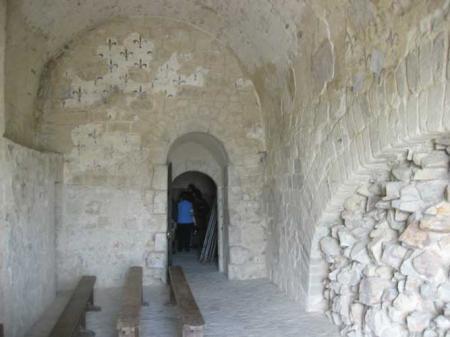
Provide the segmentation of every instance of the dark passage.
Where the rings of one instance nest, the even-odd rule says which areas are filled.
[[[203,263],[217,263],[218,240],[217,237],[217,187],[215,183],[208,175],[195,171],[190,171],[180,175],[174,179],[170,185],[170,194],[171,211],[169,224],[172,235],[169,243],[172,254],[188,254],[196,257]]]

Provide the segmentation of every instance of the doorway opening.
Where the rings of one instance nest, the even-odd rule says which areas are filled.
[[[195,171],[188,171],[177,176],[170,184],[169,199],[171,212],[172,232],[173,239],[170,243],[171,245],[170,250],[178,262],[183,261],[187,259],[196,260],[202,263],[218,264],[218,228],[217,205],[217,186],[211,177],[201,172]],[[183,213],[187,210],[184,206],[187,201],[187,207],[192,207],[192,216],[188,215],[186,223],[183,224]],[[190,224],[191,220],[194,222]]]
[[[209,208],[208,215],[199,221],[204,221],[202,228],[197,226],[195,234],[191,238],[191,262],[196,260],[196,265],[200,265],[199,258],[206,264],[210,265],[215,263],[219,271],[228,275],[229,253],[228,229],[229,225],[228,202],[228,173],[229,161],[227,153],[222,143],[217,138],[207,133],[193,132],[181,136],[172,143],[168,152],[167,162],[168,168],[168,264],[180,264],[180,254],[176,255],[178,247],[175,246],[177,239],[177,233],[175,229],[177,206],[182,191],[186,191],[192,184],[198,190]],[[205,251],[202,258],[202,251],[204,247]],[[209,233],[207,227],[212,227]]]

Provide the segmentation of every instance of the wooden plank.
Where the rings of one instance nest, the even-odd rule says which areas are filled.
[[[203,328],[205,324],[203,317],[191,291],[190,287],[186,279],[183,269],[179,266],[171,266],[169,269],[170,285],[173,292],[173,296],[179,309],[182,318],[183,328],[183,336],[201,336],[203,335]],[[186,335],[185,332],[190,333]]]
[[[120,336],[138,336],[139,325],[140,321],[140,312],[143,301],[143,271],[142,267],[134,266],[129,269],[124,287],[121,308],[117,323],[117,327]]]
[[[49,337],[71,337],[77,335],[80,327],[85,327],[85,314],[89,307],[93,305],[93,290],[96,280],[96,276],[83,276],[80,280],[69,301],[50,334]]]

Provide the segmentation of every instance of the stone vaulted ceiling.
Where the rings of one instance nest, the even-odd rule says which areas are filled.
[[[36,107],[36,97],[47,89],[42,82],[45,77],[46,67],[60,56],[73,40],[82,38],[84,33],[116,18],[131,20],[135,17],[162,17],[183,22],[217,38],[221,43],[230,48],[239,61],[243,70],[253,81],[265,110],[291,111],[296,97],[297,102],[305,102],[323,92],[329,82],[349,77],[368,65],[365,47],[371,52],[373,48],[386,50],[385,65],[399,56],[408,41],[406,33],[419,18],[439,7],[443,0],[429,2],[412,0],[183,0],[8,0],[5,101],[6,105],[6,136],[22,144],[34,146],[34,126],[39,117]]]
[[[14,17],[21,15],[31,30],[38,31],[45,36],[47,47],[47,52],[52,52],[72,37],[85,29],[93,27],[112,17],[122,16],[161,16],[183,21],[194,25],[215,36],[224,43],[228,44],[238,55],[244,64],[250,67],[265,63],[277,63],[285,61],[289,48],[295,47],[291,44],[295,39],[294,25],[288,23],[286,1],[279,0],[127,0],[19,0],[11,2],[9,10]]]
[[[251,75],[264,68],[279,69],[279,65],[288,65],[291,54],[296,50],[297,34],[292,14],[294,7],[297,14],[301,12],[302,5],[293,0],[15,0],[8,3],[6,74],[8,85],[5,90],[6,102],[6,136],[20,143],[33,146],[33,126],[37,117],[35,111],[36,96],[44,88],[41,82],[49,61],[57,59],[72,40],[114,18],[153,17],[164,17],[189,24],[217,38],[221,43],[230,48],[237,57],[244,70]]]

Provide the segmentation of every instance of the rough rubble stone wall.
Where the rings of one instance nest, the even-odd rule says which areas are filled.
[[[320,246],[329,268],[328,276],[325,282],[324,296],[329,305],[328,313],[333,322],[340,326],[342,335],[354,337],[363,336],[447,336],[450,328],[450,320],[448,303],[450,299],[450,281],[449,276],[450,258],[448,248],[450,228],[450,176],[449,167],[450,138],[441,139],[427,149],[416,147],[413,151],[409,151],[387,171],[374,172],[371,181],[359,187],[353,196],[346,199],[340,220],[330,227],[326,236],[320,240]]]
[[[46,154],[25,148],[4,139],[0,139],[0,168],[1,216],[0,227],[1,239],[0,243],[2,250],[0,263],[2,275],[0,275],[1,287],[4,292],[1,304],[5,311],[0,320],[5,324],[5,329],[7,337],[21,337],[54,298],[56,293],[56,251],[55,247],[57,214],[56,203],[59,185],[55,184],[61,179],[62,161],[59,155],[51,154]]]
[[[309,310],[322,310],[322,280],[326,275],[318,246],[322,225],[330,224],[338,218],[343,200],[355,190],[355,184],[366,181],[370,175],[368,168],[386,167],[386,156],[422,138],[429,139],[433,134],[449,131],[448,84],[448,33],[447,2],[423,2],[409,3],[400,9],[385,2],[368,2],[361,6],[356,1],[343,4],[328,11],[313,4],[304,10],[303,22],[298,22],[299,53],[293,62],[291,72],[286,78],[286,87],[280,101],[274,103],[261,96],[262,106],[266,112],[265,118],[268,154],[265,198],[269,224],[268,265],[272,280],[293,297],[306,300]],[[263,85],[255,80],[256,86]]]
[[[239,260],[234,261],[233,278],[251,278],[265,276],[265,224],[261,209],[261,190],[263,173],[259,152],[264,150],[264,136],[259,108],[252,83],[244,77],[233,55],[210,36],[182,23],[159,18],[137,18],[124,20],[114,20],[84,35],[68,46],[63,57],[54,62],[43,85],[42,99],[39,104],[42,114],[39,125],[39,142],[41,147],[64,153],[64,177],[63,216],[57,238],[58,288],[71,287],[82,272],[98,275],[98,286],[120,285],[128,266],[135,264],[144,265],[146,284],[165,279],[166,257],[167,156],[172,143],[180,137],[190,132],[201,132],[213,135],[225,145],[233,170],[229,182],[229,203],[232,215],[230,230],[230,248],[239,251]]]

